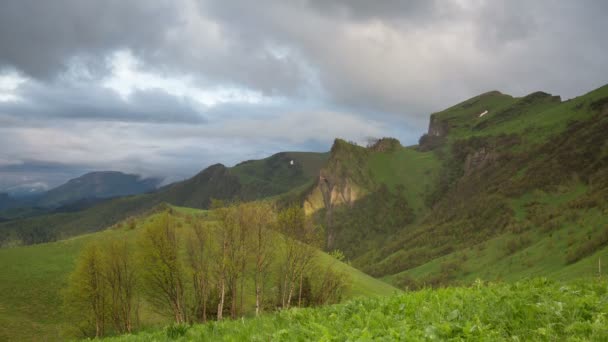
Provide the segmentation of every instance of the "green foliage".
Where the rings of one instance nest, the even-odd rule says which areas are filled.
[[[242,185],[241,192],[238,197],[242,200],[251,200],[268,197],[288,192],[293,189],[309,183],[318,176],[319,171],[326,162],[328,157],[328,153],[288,152],[281,152],[263,160],[246,161],[238,164],[230,169],[231,173],[237,176],[239,181]]]
[[[64,309],[62,292],[68,285],[69,274],[73,271],[79,255],[85,246],[95,241],[105,245],[106,240],[125,241],[136,255],[137,241],[150,225],[158,224],[168,212],[166,208],[144,216],[138,216],[119,224],[115,228],[70,239],[38,245],[0,249],[0,321],[2,325],[0,332],[0,340],[47,340],[51,341],[64,340],[82,335],[82,331],[72,329],[76,321],[73,311]],[[394,293],[397,289],[379,280],[373,278],[317,250],[316,262],[323,271],[330,263],[335,270],[347,274],[351,285],[343,290],[342,299],[360,295],[371,296]],[[186,245],[193,233],[191,229],[197,221],[214,226],[214,215],[209,212],[184,208],[169,207],[173,211],[170,215],[180,242],[180,255],[185,258],[187,250]],[[167,325],[173,320],[164,314],[160,316],[144,296],[140,297],[141,302],[137,309],[139,313],[139,319],[135,325],[139,329],[160,324]],[[246,314],[250,314],[255,302],[253,284],[248,281],[245,285],[247,291],[244,299]],[[208,315],[213,318],[217,305],[217,291],[210,286],[209,290]],[[276,269],[277,262],[282,259],[282,254],[276,254],[273,258],[267,285],[273,284],[277,276]],[[280,246],[281,239],[277,237],[272,240],[275,249]],[[271,298],[273,289],[268,285],[267,299]],[[107,333],[114,333],[113,324],[107,323],[113,329]],[[191,274],[187,269],[188,280]],[[186,296],[193,296],[190,291]],[[138,272],[144,271],[138,267]]]
[[[341,250],[347,258],[353,259],[365,252],[384,244],[386,237],[392,236],[408,224],[414,221],[415,216],[405,197],[405,191],[401,185],[394,191],[390,191],[384,184],[377,189],[351,205],[344,205],[334,208],[332,220],[332,224],[336,235],[336,243],[334,247]],[[326,210],[322,210],[317,213],[319,222],[326,222]]]
[[[246,162],[230,168],[220,164],[212,165],[190,179],[165,186],[153,193],[102,201],[96,204],[67,212],[49,212],[34,210],[22,214],[14,213],[15,219],[0,223],[0,247],[35,244],[59,240],[73,236],[97,231],[113,225],[127,217],[140,215],[163,203],[194,208],[209,209],[212,199],[231,200],[253,200],[282,194],[311,183],[318,175],[320,169],[327,159],[328,153],[298,152],[286,152],[277,154],[265,159]],[[294,165],[289,164],[293,159]]]
[[[70,276],[69,286],[66,291],[66,307],[73,312],[74,324],[86,335],[99,337],[104,335],[109,299],[108,289],[105,283],[105,267],[102,253],[100,247],[96,244],[90,244],[84,248],[80,256],[75,270]]]
[[[544,93],[535,93],[521,99],[508,99],[497,93],[484,95],[434,115],[431,126],[445,137],[445,143],[435,151],[442,164],[437,186],[427,194],[426,204],[433,207],[430,213],[392,236],[381,248],[366,253],[352,262],[375,276],[393,275],[396,283],[406,274],[417,281],[440,279],[451,282],[478,276],[491,279],[516,278],[534,271],[546,274],[565,268],[567,263],[577,263],[604,249],[605,245],[601,232],[606,223],[605,212],[608,207],[608,150],[604,135],[608,128],[608,112],[603,101],[608,94],[608,87],[604,87],[569,102],[560,102]],[[446,259],[454,260],[460,252],[472,250],[488,241],[495,241],[489,249],[478,252],[481,261],[467,260],[464,269],[446,278],[439,265]],[[588,226],[591,219],[596,227],[591,239],[582,238],[580,231],[567,238],[558,239],[556,234],[570,227]],[[476,111],[485,107],[491,108],[491,102],[501,98],[501,105],[482,118],[475,116]],[[543,248],[551,248],[543,253]],[[411,283],[406,279],[403,284]]]
[[[166,328],[166,337],[171,340],[174,340],[179,338],[185,336],[188,331],[190,327],[189,325],[185,324],[173,324],[175,325],[171,325]]]
[[[349,341],[353,340],[386,341],[404,340],[413,341],[445,340],[454,341],[472,340],[483,341],[511,341],[604,340],[608,339],[607,307],[605,301],[607,284],[603,282],[583,282],[567,284],[538,279],[508,284],[484,284],[479,281],[471,287],[459,287],[440,289],[427,289],[388,297],[355,299],[345,304],[309,309],[293,309],[242,321],[234,321],[192,326],[179,340],[238,341],[242,340],[255,341]],[[165,331],[155,331],[134,335],[112,338],[107,341],[145,341],[166,339]]]
[[[580,260],[594,253],[607,245],[608,245],[608,227],[597,230],[597,233],[592,236],[590,234],[585,241],[578,247],[570,251],[566,257],[566,262],[570,264]]]

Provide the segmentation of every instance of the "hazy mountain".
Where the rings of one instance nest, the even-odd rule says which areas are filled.
[[[57,206],[67,204],[84,199],[99,199],[130,195],[139,194],[156,190],[161,180],[153,178],[142,178],[137,175],[113,171],[103,171],[101,172],[92,172],[70,180],[66,183],[60,186],[50,190],[41,195],[36,204],[40,206],[49,207]]]

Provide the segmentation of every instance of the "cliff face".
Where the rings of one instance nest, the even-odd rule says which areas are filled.
[[[332,228],[332,222],[334,208],[341,205],[348,205],[352,206],[354,202],[362,197],[365,193],[365,183],[370,181],[371,177],[366,172],[367,155],[371,151],[362,147],[351,144],[337,138],[332,147],[329,159],[326,166],[320,170],[319,175],[314,186],[304,201],[304,209],[307,215],[311,215],[320,210],[325,209],[326,211],[327,248],[332,249],[335,238],[335,233]]]
[[[419,145],[418,149],[421,151],[429,151],[434,149],[442,145],[449,130],[449,127],[447,122],[439,119],[437,115],[433,114],[430,118],[429,128],[427,133],[422,136],[419,140]]]
[[[439,119],[438,116],[433,114],[430,118],[429,126],[428,130],[427,135],[433,137],[442,137],[446,135],[447,135],[449,128],[447,122]]]
[[[465,160],[464,169],[464,175],[467,176],[471,174],[477,170],[479,170],[490,164],[496,160],[498,155],[493,149],[484,147],[476,151],[468,154]]]

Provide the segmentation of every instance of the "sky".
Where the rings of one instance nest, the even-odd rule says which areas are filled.
[[[262,158],[280,151],[328,151],[335,137],[363,143],[370,137],[396,136],[405,145],[415,144],[427,128],[429,114],[491,89],[518,96],[541,90],[570,99],[608,83],[608,2],[603,0],[440,0],[266,0],[250,1],[212,0],[53,0],[1,0],[0,5],[0,192],[29,186],[45,190],[91,170],[115,170],[173,181],[187,178],[217,162],[230,166],[242,160]]]

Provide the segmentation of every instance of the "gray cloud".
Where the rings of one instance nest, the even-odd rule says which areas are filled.
[[[123,98],[115,91],[92,84],[67,84],[57,82],[53,83],[28,83],[20,87],[17,95],[23,100],[0,102],[0,121],[3,117],[8,126],[9,119],[14,124],[20,125],[25,123],[29,125],[37,123],[44,125],[52,120],[63,119],[102,121],[173,123],[177,122],[202,123],[206,121],[191,100],[173,96],[160,89],[140,90],[133,93],[127,99]]]
[[[166,31],[178,23],[178,9],[173,1],[119,0],[98,1],[88,0],[62,0],[48,1],[26,0],[5,0],[0,6],[0,64],[13,66],[34,77],[47,78],[65,68],[72,58],[79,56],[88,60],[88,64],[104,70],[103,57],[114,50],[121,48],[130,48],[137,51],[153,51],[164,38]]]
[[[37,160],[102,169],[112,168],[151,175],[182,177],[214,162],[232,163],[287,149],[328,149],[334,135],[355,139],[368,135],[396,135],[406,143],[414,143],[427,125],[428,114],[485,91],[496,89],[519,96],[539,89],[569,98],[607,83],[608,63],[604,32],[608,31],[608,3],[601,0],[574,1],[474,0],[425,1],[303,0],[218,1],[212,0],[121,1],[63,0],[52,1],[8,0],[0,3],[0,69],[15,69],[30,79],[15,91],[23,100],[0,102],[0,165]],[[205,106],[194,95],[178,96],[162,88],[135,89],[127,99],[100,83],[113,71],[108,59],[118,51],[129,51],[140,63],[139,70],[164,77],[192,79],[188,87],[238,89],[266,97],[263,102],[231,101]]]

